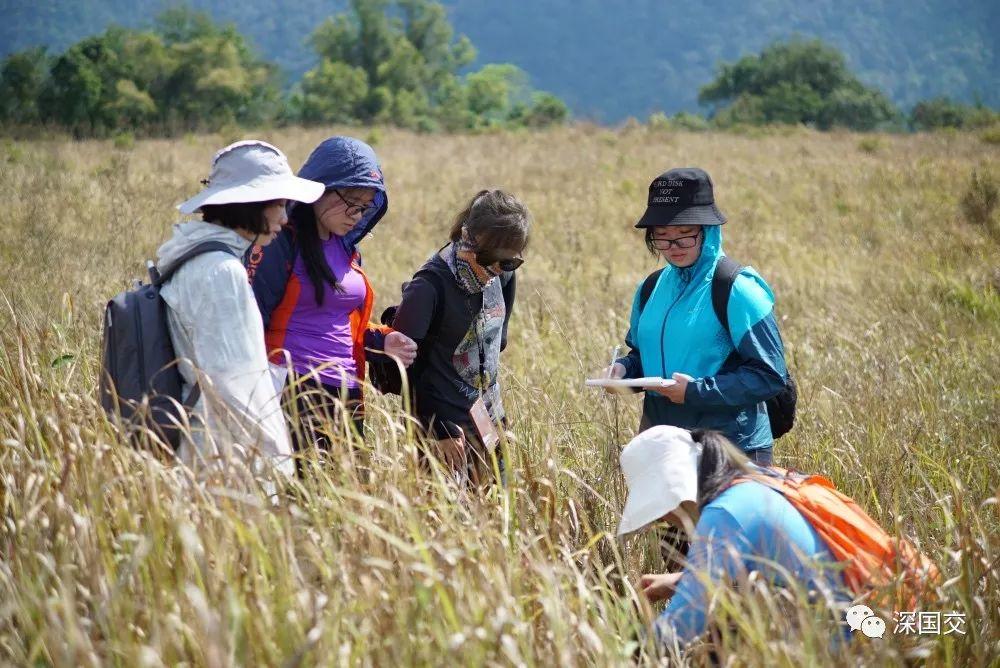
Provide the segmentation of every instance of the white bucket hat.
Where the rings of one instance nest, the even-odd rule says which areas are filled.
[[[695,503],[697,498],[697,478],[702,449],[701,444],[695,442],[687,430],[671,426],[655,426],[641,433],[623,448],[620,458],[621,468],[629,490],[618,531],[619,536],[636,531],[677,509],[684,502]]]
[[[297,177],[292,173],[285,155],[275,146],[259,140],[244,140],[229,145],[215,154],[206,188],[177,207],[180,212],[190,215],[206,205],[260,202],[281,199],[287,199],[305,203],[312,203],[321,197],[326,187],[321,183]]]

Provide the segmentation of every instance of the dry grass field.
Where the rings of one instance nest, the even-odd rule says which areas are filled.
[[[616,455],[638,424],[638,398],[609,399],[582,386],[586,372],[601,367],[624,333],[631,295],[654,265],[632,223],[642,214],[649,179],[671,166],[701,165],[715,178],[719,205],[731,220],[723,231],[727,253],[757,268],[773,287],[790,365],[801,387],[797,428],[776,444],[777,464],[826,474],[882,523],[914,539],[945,573],[937,596],[918,610],[964,615],[964,633],[895,634],[891,609],[884,639],[857,635],[846,649],[830,643],[838,623],[789,592],[720,593],[714,611],[726,632],[714,651],[724,665],[997,665],[1000,660],[1000,240],[997,215],[977,223],[962,212],[974,169],[987,186],[1000,180],[1000,148],[973,135],[866,136],[793,130],[734,134],[694,134],[579,126],[539,133],[433,137],[380,128],[373,138],[390,188],[390,213],[362,248],[381,308],[398,301],[400,285],[442,243],[452,214],[480,187],[503,186],[523,198],[535,216],[534,236],[521,275],[502,382],[515,436],[511,484],[482,498],[460,499],[442,480],[416,471],[413,446],[391,397],[373,398],[365,447],[343,447],[332,466],[317,471],[276,506],[257,493],[192,482],[187,472],[125,447],[95,401],[102,304],[137,276],[178,217],[173,207],[198,189],[214,151],[237,136],[129,141],[0,141],[0,664],[88,666],[366,665],[622,665],[661,661],[642,640],[652,612],[633,588],[640,573],[656,567],[655,546],[639,538],[619,544],[613,534],[624,497]],[[294,168],[335,128],[254,133],[284,149]],[[684,658],[696,664],[710,661],[703,649]]]

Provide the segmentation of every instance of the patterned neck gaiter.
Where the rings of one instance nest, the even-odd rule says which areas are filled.
[[[446,255],[449,266],[463,290],[469,294],[481,293],[492,279],[482,282],[469,261],[458,257],[458,251],[473,251],[474,247],[464,238],[452,244],[451,252]]]

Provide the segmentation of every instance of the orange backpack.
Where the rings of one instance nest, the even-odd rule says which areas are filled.
[[[779,492],[803,515],[827,546],[834,557],[844,564],[843,579],[851,592],[859,596],[870,594],[873,590],[890,587],[895,582],[892,600],[880,602],[901,607],[895,608],[911,610],[926,605],[940,574],[936,565],[904,539],[892,537],[851,499],[836,489],[830,480],[823,476],[797,473],[776,467],[767,467],[762,474],[752,474],[738,478],[735,482],[754,480]]]

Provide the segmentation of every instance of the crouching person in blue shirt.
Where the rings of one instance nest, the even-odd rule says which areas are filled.
[[[834,610],[851,600],[834,557],[810,523],[780,492],[752,479],[733,484],[742,475],[767,472],[751,463],[718,432],[691,431],[659,425],[637,435],[621,453],[621,467],[628,486],[628,495],[618,531],[619,537],[644,529],[656,529],[665,523],[684,528],[691,538],[686,564],[680,572],[642,576],[641,589],[650,601],[670,601],[655,623],[658,640],[671,645],[675,638],[682,647],[708,630],[709,584],[737,583],[754,571],[778,586],[789,586],[789,579]]]

